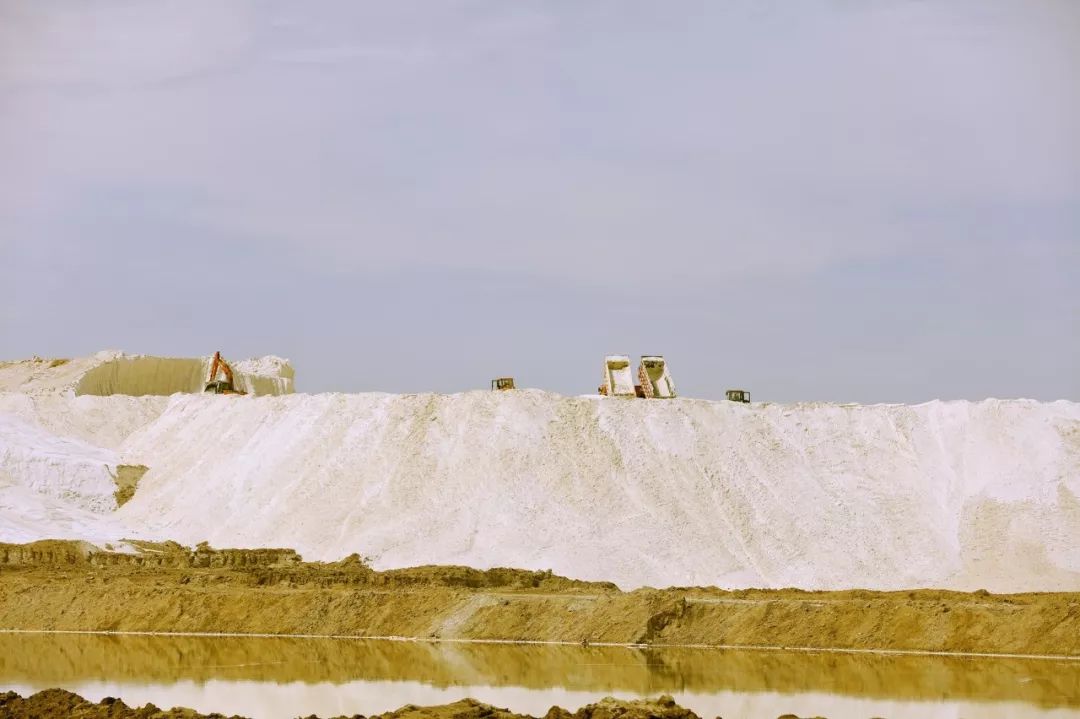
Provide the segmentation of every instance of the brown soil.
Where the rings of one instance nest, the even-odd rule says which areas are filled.
[[[149,468],[144,465],[122,465],[117,465],[117,470],[114,480],[117,488],[114,495],[118,507],[123,505],[132,498],[142,477],[145,475]]]
[[[0,629],[299,634],[533,641],[604,642],[667,645],[767,646],[1080,656],[1080,593],[1044,593],[1009,595],[922,590],[900,592],[767,590],[725,591],[713,588],[643,589],[624,593],[611,584],[575,581],[543,572],[508,569],[477,570],[463,567],[423,567],[376,573],[356,555],[336,563],[304,563],[292,549],[214,550],[202,544],[193,551],[176,544],[141,544],[140,554],[110,553],[80,542],[48,541],[22,545],[0,545]]]
[[[205,717],[223,717],[219,714],[204,715],[189,709],[179,708],[162,710],[151,704],[138,708],[130,708],[118,699],[107,698],[96,704],[85,700],[73,693],[58,689],[49,689],[24,699],[14,692],[0,693],[0,717],[11,719],[39,719],[43,717],[72,717],[78,719],[194,719]],[[695,713],[677,705],[671,697],[663,696],[656,700],[625,701],[608,698],[586,706],[573,713],[558,707],[552,707],[543,719],[700,719]],[[465,699],[451,704],[425,707],[407,705],[395,711],[379,715],[373,715],[371,719],[533,719],[527,715],[518,714],[469,699]],[[780,719],[798,719],[793,715],[786,715]],[[363,719],[358,713],[354,718]]]

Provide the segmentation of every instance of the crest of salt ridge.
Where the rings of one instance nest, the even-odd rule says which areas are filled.
[[[1080,590],[1080,404],[1023,400],[937,401],[916,405],[752,404],[685,399],[650,401],[563,396],[536,390],[439,394],[293,394],[293,370],[286,360],[271,357],[233,363],[246,397],[202,394],[208,358],[158,358],[108,352],[69,361],[32,360],[0,364],[0,542],[69,537],[101,543],[129,536],[233,547],[294,547],[308,559],[333,560],[354,552],[374,557],[377,568],[436,563],[547,569],[576,578],[615,581],[622,587],[682,585],[889,589],[929,587],[995,591]],[[118,479],[131,468],[145,467],[129,500],[117,506]]]

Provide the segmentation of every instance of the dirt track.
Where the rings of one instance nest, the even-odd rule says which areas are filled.
[[[304,563],[291,550],[188,550],[178,545],[147,545],[140,555],[99,552],[77,542],[41,542],[28,545],[0,545],[0,629],[297,634],[669,645],[688,644],[1080,656],[1080,593],[1001,595],[924,590],[906,592],[762,590],[725,591],[708,588],[646,589],[623,593],[610,584],[573,581],[546,573],[507,569],[482,571],[459,567],[424,567],[384,572],[373,572],[355,557],[333,564]]]

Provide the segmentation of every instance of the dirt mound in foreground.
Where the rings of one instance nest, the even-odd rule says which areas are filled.
[[[204,715],[190,709],[178,708],[163,711],[151,704],[138,708],[131,708],[118,699],[109,697],[96,704],[86,700],[76,694],[60,689],[49,689],[24,698],[14,692],[0,693],[0,717],[7,719],[43,719],[49,717],[69,717],[75,719],[165,719],[195,719],[203,717],[222,717],[218,714]]]
[[[44,717],[73,717],[77,719],[205,719],[224,717],[217,713],[206,715],[184,708],[162,710],[152,704],[137,708],[130,708],[120,700],[109,697],[95,704],[65,690],[49,689],[24,698],[14,692],[0,693],[0,717],[11,719],[40,719]],[[543,719],[701,719],[695,713],[676,704],[670,696],[662,696],[655,700],[641,700],[629,701],[606,698],[582,708],[572,713],[555,705],[548,712]],[[528,715],[518,714],[471,699],[464,699],[450,704],[424,707],[407,705],[395,711],[373,716],[369,719],[535,719]],[[785,715],[779,719],[799,719],[793,715]],[[355,714],[352,719],[365,719],[363,715]],[[318,719],[314,714],[307,719]]]

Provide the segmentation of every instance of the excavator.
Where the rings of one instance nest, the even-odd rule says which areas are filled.
[[[214,353],[208,379],[204,391],[216,394],[237,395],[242,395],[247,393],[235,388],[233,371],[230,365],[221,356],[220,350]],[[216,379],[220,370],[224,377],[223,381]]]

